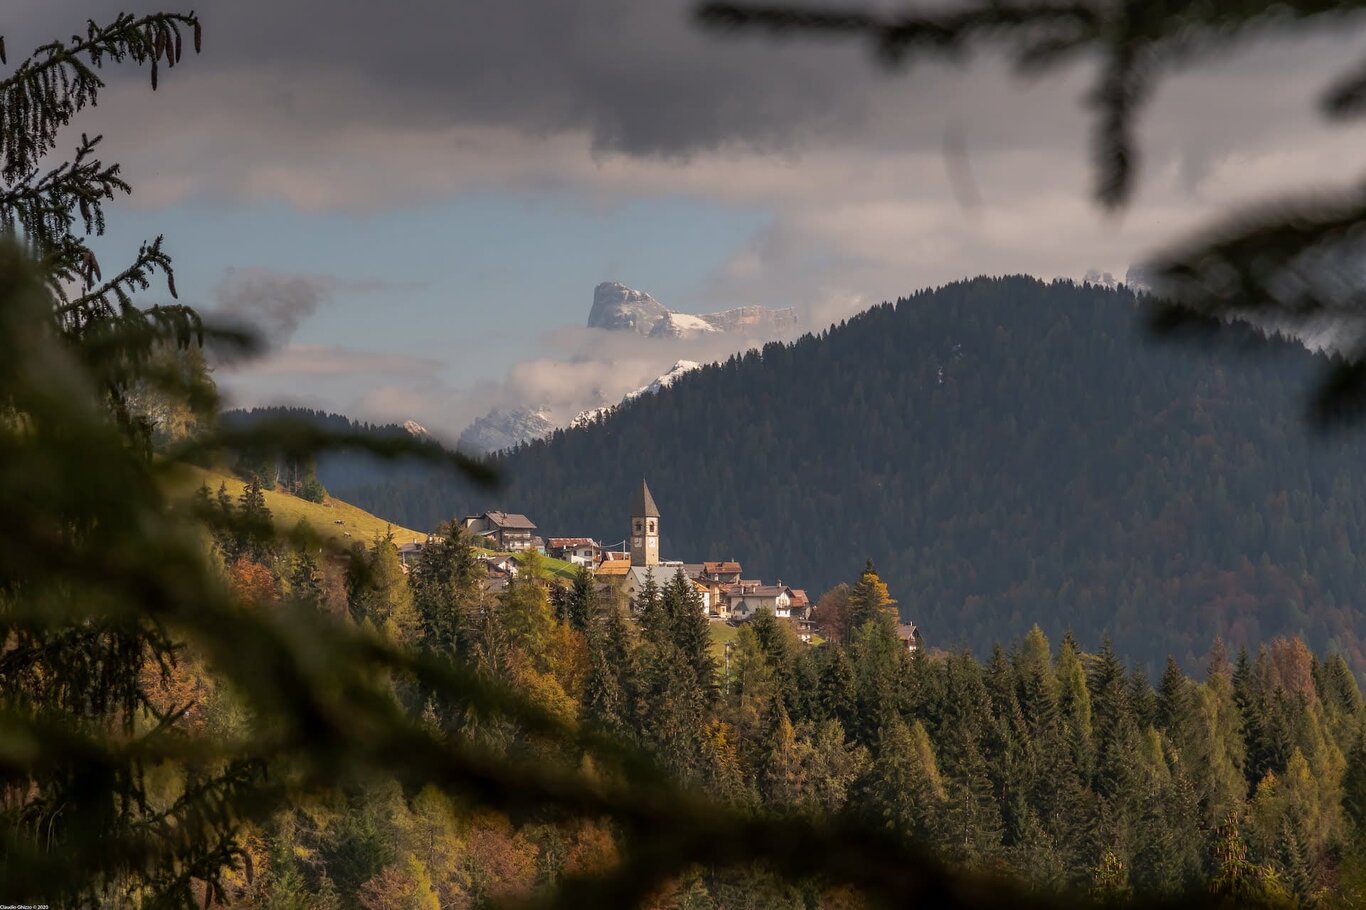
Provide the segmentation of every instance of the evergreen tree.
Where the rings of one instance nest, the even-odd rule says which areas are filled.
[[[934,845],[938,840],[946,795],[929,738],[923,726],[917,721],[909,727],[898,717],[893,717],[880,732],[878,748],[866,790],[866,809],[874,822],[904,839]]]
[[[1313,874],[1307,848],[1293,817],[1287,816],[1282,821],[1277,853],[1277,865],[1281,873],[1280,880],[1287,891],[1302,905],[1308,904],[1314,890]]]
[[[628,621],[621,606],[614,601],[610,601],[589,626],[589,672],[585,687],[584,701],[587,717],[603,729],[620,736],[629,737],[637,728],[639,712],[636,703],[638,685],[635,650],[630,638]]]
[[[1347,755],[1345,772],[1342,783],[1342,809],[1356,843],[1366,843],[1366,727],[1359,731]]]
[[[1237,825],[1232,819],[1219,826],[1213,850],[1214,872],[1208,888],[1214,895],[1241,905],[1260,905],[1288,903],[1286,891],[1272,870],[1249,861],[1246,846]]]
[[[634,601],[633,607],[646,638],[655,645],[662,645],[671,640],[672,629],[668,614],[664,608],[663,599],[652,569],[646,572],[646,579]]]
[[[1243,768],[1245,760],[1244,724],[1237,701],[1232,670],[1228,663],[1222,641],[1216,639],[1207,665],[1205,682],[1199,689],[1202,722],[1199,729],[1199,747],[1186,763],[1206,811],[1206,825],[1212,829],[1236,812],[1246,795],[1247,786]]]
[[[646,741],[665,768],[679,780],[687,784],[698,784],[703,778],[702,760],[705,710],[703,695],[695,686],[695,670],[678,648],[666,642],[645,646],[642,666],[644,715],[642,719],[642,732]]]
[[[290,597],[297,602],[316,607],[321,606],[323,601],[322,579],[316,561],[310,553],[302,552],[295,555],[293,568],[289,577]]]
[[[857,707],[854,726],[850,731],[859,742],[870,748],[876,747],[879,729],[890,723],[893,716],[899,714],[899,676],[903,651],[900,642],[888,623],[874,619],[865,622],[854,631],[849,649],[849,653],[856,681]]]
[[[1032,737],[1037,738],[1052,729],[1058,718],[1058,682],[1052,663],[1050,646],[1047,638],[1039,627],[1035,624],[1026,636],[1017,653],[1015,661],[1015,671],[1018,687],[1017,699]]]
[[[1193,694],[1190,682],[1181,671],[1174,658],[1169,656],[1158,688],[1155,717],[1156,724],[1173,744],[1189,759],[1195,757],[1192,747],[1195,740],[1197,724]]]
[[[848,612],[850,628],[855,629],[874,619],[896,621],[896,602],[890,596],[887,586],[878,575],[871,560],[868,560],[859,580],[850,592]]]
[[[799,646],[787,623],[780,621],[767,609],[760,609],[749,623],[772,671],[774,682],[779,696],[784,702],[789,715],[804,716],[804,705],[797,678],[797,657],[794,649]]]
[[[273,546],[270,539],[272,531],[272,514],[267,505],[259,480],[253,478],[245,487],[239,498],[235,515],[237,523],[237,535],[234,551],[234,560],[244,556],[257,563],[266,564],[272,556]]]
[[[778,805],[797,805],[804,797],[805,783],[795,732],[781,698],[775,698],[770,703],[765,724],[763,740],[759,745],[759,758],[755,774],[760,793],[767,802]]]
[[[496,611],[497,621],[510,647],[522,654],[536,670],[543,672],[549,668],[555,624],[546,584],[525,564],[511,579]]]
[[[216,503],[222,515],[227,516],[231,515],[234,510],[233,500],[227,490],[225,481],[221,482],[216,494]]]
[[[717,690],[715,661],[711,654],[709,623],[700,594],[695,586],[680,569],[666,586],[662,598],[673,643],[693,670],[693,682],[706,703],[715,699]]]
[[[857,705],[857,697],[854,674],[844,648],[836,644],[831,646],[820,672],[817,700],[819,717],[837,720],[846,730],[853,721]]]
[[[485,571],[475,552],[468,532],[452,521],[442,526],[420,551],[408,577],[414,607],[421,624],[424,647],[431,653],[453,659],[464,650],[468,627],[481,604]]]
[[[358,548],[354,551],[349,581],[350,607],[352,618],[358,622],[366,622],[395,641],[410,644],[416,643],[422,635],[421,623],[413,604],[412,594],[391,534],[384,537],[376,536],[367,549]]]
[[[566,608],[566,618],[570,626],[580,632],[587,632],[591,624],[601,611],[594,575],[585,567],[581,567],[575,576],[573,586],[567,591]]]
[[[1065,728],[1073,763],[1085,774],[1089,776],[1093,763],[1093,723],[1091,698],[1085,674],[1074,639],[1069,635],[1064,638],[1057,663],[1057,671],[1059,687],[1059,713]]]

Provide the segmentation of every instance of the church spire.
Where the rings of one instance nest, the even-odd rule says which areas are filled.
[[[660,517],[660,513],[651,494],[648,485],[643,478],[640,489],[635,495],[631,504],[631,517],[651,517],[656,518]]]
[[[660,513],[646,482],[642,479],[641,486],[631,499],[631,565],[636,566],[653,566],[659,563],[659,536]]]

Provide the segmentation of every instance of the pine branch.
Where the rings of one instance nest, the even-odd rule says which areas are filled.
[[[170,258],[162,249],[163,236],[159,236],[150,243],[143,243],[134,261],[119,274],[56,308],[57,315],[71,327],[80,328],[99,318],[107,318],[133,309],[132,294],[150,287],[151,278],[159,271],[166,275],[168,290],[173,298],[177,296]],[[78,278],[89,288],[100,276],[98,264],[83,244],[66,249],[54,267],[54,272],[64,278]]]
[[[104,84],[96,72],[107,63],[129,60],[138,65],[150,64],[150,76],[153,89],[157,87],[159,62],[172,67],[180,60],[183,44],[182,29],[192,29],[195,52],[201,47],[201,25],[194,13],[184,14],[157,13],[139,18],[124,13],[104,27],[90,19],[85,36],[75,35],[68,42],[55,41],[40,47],[0,83],[0,177],[11,184],[36,168],[38,160],[53,149],[57,132],[68,124],[76,113],[95,101]]]
[[[79,214],[80,225],[86,235],[103,235],[105,224],[102,203],[115,197],[115,193],[128,194],[132,188],[119,176],[121,168],[118,164],[104,166],[93,154],[102,137],[89,138],[84,134],[72,160],[61,164],[42,175],[32,172],[0,191],[0,217],[4,217],[10,233],[28,238],[40,256],[43,249],[57,246],[49,238],[73,236]]]

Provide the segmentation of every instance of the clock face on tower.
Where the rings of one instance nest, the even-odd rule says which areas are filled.
[[[633,537],[633,546],[638,547],[642,546],[642,539],[639,537]]]

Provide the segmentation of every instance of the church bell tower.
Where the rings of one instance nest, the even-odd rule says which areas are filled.
[[[659,512],[647,484],[642,478],[641,488],[634,496],[631,505],[631,520],[630,549],[632,566],[654,566],[659,564]]]

